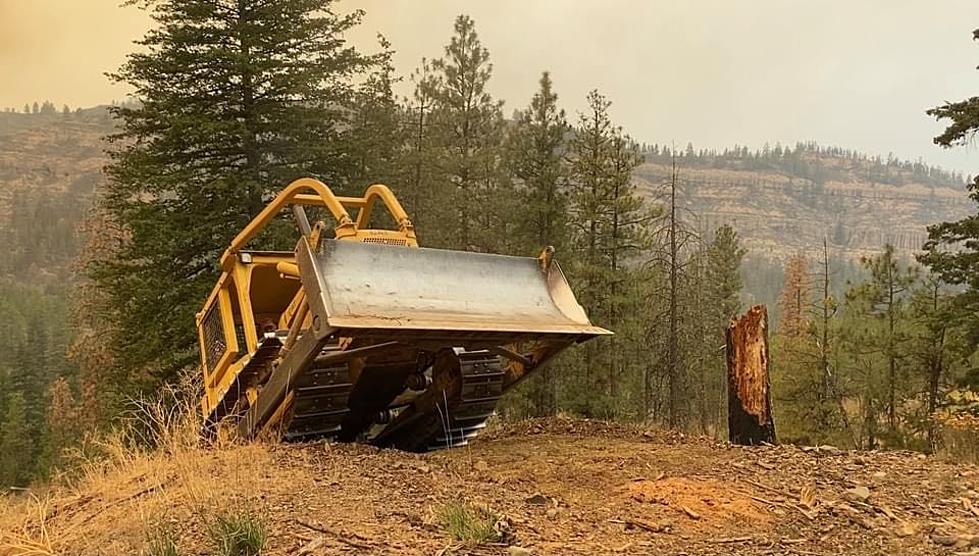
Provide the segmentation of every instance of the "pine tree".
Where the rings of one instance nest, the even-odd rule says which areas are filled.
[[[332,0],[237,1],[199,0],[180,1],[153,0],[143,3],[157,24],[139,43],[142,47],[111,77],[134,88],[138,103],[112,106],[111,111],[121,121],[121,131],[114,136],[103,206],[128,235],[111,260],[93,262],[87,270],[108,297],[118,334],[112,341],[117,363],[130,370],[147,369],[149,381],[172,378],[177,369],[196,362],[194,315],[218,274],[216,262],[225,246],[264,205],[266,198],[295,178],[310,174],[330,183],[345,183],[354,165],[345,151],[344,130],[349,128],[349,107],[354,91],[351,78],[375,63],[344,42],[344,34],[360,22],[362,11],[338,16]],[[261,246],[292,248],[275,242],[273,233]]]
[[[533,97],[529,106],[515,115],[513,127],[506,140],[506,157],[510,172],[516,184],[520,210],[516,218],[520,234],[519,249],[528,255],[547,246],[552,246],[563,261],[570,263],[566,250],[570,242],[567,215],[568,208],[566,187],[567,173],[564,160],[566,148],[564,137],[568,130],[564,112],[557,105],[558,96],[553,90],[549,74],[544,72],[539,82],[541,88]],[[529,378],[521,390],[531,401],[531,413],[535,415],[553,414],[557,408],[555,372],[559,364],[555,362]]]
[[[683,220],[680,197],[681,181],[676,149],[669,149],[671,169],[659,201],[663,204],[663,212],[652,255],[652,263],[662,271],[663,282],[651,290],[652,298],[648,309],[652,314],[646,338],[662,355],[649,370],[645,382],[646,414],[652,416],[654,404],[660,406],[657,412],[670,427],[680,428],[686,425],[690,406],[690,398],[688,393],[691,365],[688,357],[690,334],[698,328],[701,297],[703,293],[699,289],[706,273],[702,243],[694,232],[688,228]],[[653,367],[666,384],[661,388],[653,388]],[[665,400],[653,400],[659,390],[665,390]]]
[[[653,216],[645,207],[632,182],[632,171],[642,162],[636,145],[611,123],[608,113],[610,102],[596,90],[588,94],[589,109],[581,117],[569,146],[570,162],[569,198],[574,252],[572,271],[579,291],[579,300],[587,309],[592,320],[615,328],[640,330],[630,321],[640,314],[637,259],[649,246],[649,226]],[[578,409],[586,414],[607,416],[616,409],[611,406],[619,394],[619,383],[626,371],[623,367],[626,356],[615,339],[610,347],[592,341],[584,347],[583,379],[578,386]],[[600,399],[597,393],[606,393],[605,399]]]
[[[958,309],[955,305],[956,295],[934,275],[929,275],[911,292],[910,309],[914,325],[910,334],[908,351],[916,367],[916,382],[922,385],[921,389],[925,402],[918,420],[926,428],[928,448],[934,448],[937,441],[933,417],[938,408],[944,390],[950,382],[960,374],[961,362],[967,360],[970,350],[963,336],[961,327],[956,325],[953,317]]]
[[[715,307],[715,322],[718,327],[723,327],[740,312],[740,295],[743,285],[740,269],[741,263],[747,251],[741,247],[737,232],[729,225],[723,225],[715,231],[714,237],[707,251],[708,270],[707,275],[707,284],[711,288],[710,297],[712,306]]]
[[[549,73],[544,71],[539,82],[540,87],[533,97],[529,106],[516,114],[512,130],[507,139],[507,157],[511,173],[516,181],[521,202],[522,220],[526,228],[521,230],[528,252],[551,245],[559,255],[568,247],[567,198],[567,171],[564,159],[566,148],[565,139],[568,129],[564,110],[557,107],[558,96],[553,90],[553,85]]]
[[[724,351],[717,348],[724,345],[724,332],[728,325],[741,311],[740,295],[743,285],[740,268],[743,258],[747,252],[741,245],[737,232],[729,225],[723,225],[716,229],[713,238],[702,256],[704,269],[700,276],[700,282],[691,286],[696,291],[704,291],[692,306],[701,314],[688,320],[698,326],[691,348],[697,358],[701,371],[698,379],[700,395],[697,403],[701,408],[694,413],[700,416],[701,430],[706,434],[723,427],[722,410],[726,393],[726,364]]]
[[[454,219],[440,224],[450,247],[485,251],[505,251],[505,242],[510,238],[513,225],[506,207],[508,198],[501,166],[501,152],[503,136],[502,102],[494,100],[486,88],[493,71],[488,51],[479,40],[474,21],[466,15],[461,15],[455,20],[453,37],[445,48],[444,56],[431,64],[437,78],[432,96],[435,101],[431,116],[433,138],[438,149],[439,178],[449,186],[450,196],[439,201],[455,209]]]
[[[808,273],[808,259],[804,254],[800,253],[791,257],[788,261],[785,268],[785,282],[778,300],[779,313],[778,334],[788,337],[801,337],[807,329],[808,312],[807,307],[810,302],[810,281]]]
[[[816,359],[820,380],[817,399],[820,405],[814,422],[821,430],[830,430],[841,426],[850,444],[854,444],[854,437],[840,382],[840,377],[831,360],[836,353],[839,342],[836,325],[833,320],[837,312],[837,301],[831,289],[829,250],[825,236],[823,242],[822,256],[819,261],[817,300],[810,313],[815,326],[809,326],[809,342],[815,345]],[[834,412],[833,407],[839,423],[834,422],[831,416]]]
[[[35,436],[30,430],[25,400],[20,392],[7,392],[5,404],[6,408],[0,428],[0,485],[26,487],[31,478],[34,467],[33,455],[35,451],[34,440]]]
[[[349,137],[349,150],[354,166],[348,193],[359,196],[368,184],[383,183],[393,188],[396,194],[403,190],[402,179],[403,149],[406,142],[405,131],[401,121],[402,115],[392,89],[398,80],[391,59],[392,53],[390,42],[382,36],[378,36],[381,54],[376,57],[377,65],[355,92],[354,113],[351,130],[347,133]]]
[[[951,316],[957,323],[963,325],[968,330],[968,340],[973,350],[979,347],[979,319],[975,318],[979,311],[979,209],[977,213],[952,222],[942,222],[928,228],[928,239],[923,248],[925,252],[918,256],[918,261],[927,267],[945,283],[961,288],[954,305],[955,310]],[[935,117],[938,121],[949,120],[949,126],[933,140],[938,145],[945,148],[968,145],[979,128],[979,97],[974,96],[962,101],[947,103],[927,111],[928,115]],[[979,206],[979,175],[968,184],[969,196]],[[979,40],[979,28],[973,32],[973,40]]]
[[[439,82],[427,59],[422,59],[421,65],[412,72],[410,80],[413,85],[412,97],[405,99],[405,112],[407,144],[407,151],[404,156],[404,168],[403,189],[401,200],[415,224],[416,233],[422,234],[422,241],[429,246],[449,245],[449,231],[440,234],[439,229],[451,219],[452,208],[446,201],[451,195],[450,185],[439,178],[436,162],[438,152],[432,122],[432,115],[436,102],[435,97]]]
[[[847,311],[851,329],[846,333],[852,352],[858,354],[854,363],[861,375],[866,447],[874,447],[878,439],[878,414],[883,411],[891,441],[898,441],[897,403],[899,385],[906,383],[907,370],[903,360],[907,357],[905,346],[907,331],[905,323],[909,292],[918,277],[913,267],[902,267],[896,259],[893,246],[888,244],[880,256],[862,259],[862,263],[871,275],[868,280],[851,288],[847,293]]]

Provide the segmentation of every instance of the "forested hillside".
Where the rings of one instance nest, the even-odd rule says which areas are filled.
[[[102,178],[102,167],[105,163],[102,137],[112,131],[111,119],[105,107],[58,111],[48,103],[36,113],[0,112],[0,238],[5,246],[5,255],[0,262],[0,276],[13,276],[24,281],[56,279],[61,282],[68,277],[70,262],[78,252],[80,238],[77,228],[86,214],[96,187]]]
[[[737,146],[721,150],[695,150],[692,144],[674,153],[668,146],[652,145],[644,147],[645,163],[636,170],[637,178],[644,181],[650,194],[655,194],[657,185],[669,176],[672,156],[678,155],[681,167],[682,199],[693,220],[708,230],[727,223],[738,229],[750,253],[783,261],[800,250],[810,250],[826,237],[835,256],[852,261],[879,252],[882,245],[891,244],[906,257],[921,248],[927,238],[926,226],[938,221],[959,218],[973,211],[965,185],[972,178],[917,162],[905,161],[808,143],[767,146],[757,150]]]
[[[21,112],[0,112],[0,243],[5,247],[0,262],[0,421],[4,423],[3,443],[5,456],[0,459],[0,477],[10,483],[22,483],[52,465],[59,455],[51,447],[51,434],[59,434],[50,427],[49,409],[52,396],[71,395],[70,389],[51,387],[61,377],[73,377],[77,369],[67,356],[72,337],[70,299],[77,272],[75,261],[83,240],[80,228],[91,206],[93,195],[101,179],[105,160],[101,138],[112,130],[111,120],[105,107],[82,110],[56,110],[49,102]]]

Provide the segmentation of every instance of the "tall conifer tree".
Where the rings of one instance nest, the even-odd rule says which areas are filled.
[[[435,103],[430,119],[438,153],[439,179],[448,183],[450,196],[439,200],[455,209],[454,218],[440,223],[444,240],[450,247],[498,252],[508,237],[508,227],[512,226],[504,208],[507,197],[501,190],[503,183],[501,156],[503,132],[502,102],[493,99],[486,88],[492,73],[488,50],[483,46],[477,34],[474,21],[466,15],[459,15],[454,24],[454,34],[441,57],[432,63],[435,81],[430,82]]]
[[[608,113],[610,102],[596,90],[588,94],[588,110],[582,115],[569,146],[570,166],[569,194],[571,230],[574,252],[573,274],[581,303],[588,308],[592,320],[618,330],[639,333],[634,321],[639,315],[638,275],[637,259],[649,246],[649,229],[651,215],[636,192],[631,173],[642,161],[635,144],[612,123]],[[577,387],[585,390],[580,398],[580,410],[588,414],[606,416],[615,411],[620,383],[626,370],[622,366],[627,357],[614,346],[603,346],[601,342],[591,342],[584,347],[583,374]],[[602,399],[595,395],[599,391],[606,394]]]
[[[974,351],[979,345],[979,319],[975,318],[979,311],[979,209],[975,214],[971,214],[959,220],[939,223],[928,228],[928,239],[918,260],[925,265],[945,283],[961,287],[955,304],[956,308],[949,316],[967,329],[969,343]],[[943,133],[934,138],[935,144],[945,148],[969,145],[979,130],[979,97],[974,96],[958,102],[947,102],[941,106],[930,109],[926,112],[940,121],[948,121],[948,126]],[[970,198],[979,205],[979,174],[967,185]],[[973,39],[979,41],[979,28],[973,31]],[[979,372],[974,372],[974,378],[979,385]]]
[[[558,99],[548,72],[544,72],[540,78],[538,91],[533,97],[529,106],[516,114],[513,128],[507,139],[507,157],[511,172],[517,183],[521,206],[522,234],[528,250],[539,249],[549,245],[554,247],[560,258],[568,245],[567,200],[567,170],[564,158],[566,153],[565,136],[569,132],[564,110],[557,106]]]
[[[112,260],[93,262],[88,271],[110,299],[119,333],[112,341],[119,363],[128,369],[151,369],[147,379],[171,378],[177,369],[196,362],[193,316],[219,272],[215,263],[227,243],[262,207],[269,196],[294,178],[311,174],[335,185],[346,182],[353,162],[346,151],[349,107],[354,91],[350,80],[375,62],[344,42],[344,33],[359,23],[363,13],[336,14],[333,0],[147,0],[139,4],[149,10],[156,24],[112,78],[133,88],[137,102],[112,108],[122,128],[114,137],[103,205],[128,235]]]
[[[560,260],[570,263],[571,253],[565,252],[570,243],[567,219],[567,170],[564,158],[566,149],[565,139],[568,129],[564,111],[557,106],[558,97],[553,88],[549,73],[544,71],[539,82],[540,87],[527,108],[516,113],[513,126],[506,140],[506,160],[520,200],[517,224],[520,236],[517,248],[527,255],[548,246],[554,247]],[[531,376],[523,390],[532,403],[532,414],[547,415],[556,411],[556,364],[547,366]]]

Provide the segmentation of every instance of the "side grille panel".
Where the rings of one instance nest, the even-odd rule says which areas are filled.
[[[209,309],[203,321],[203,332],[205,347],[205,360],[208,370],[213,370],[220,358],[224,355],[228,348],[224,332],[218,303],[214,303]]]

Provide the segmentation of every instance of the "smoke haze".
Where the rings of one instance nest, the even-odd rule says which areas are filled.
[[[361,8],[367,12],[365,23],[350,39],[365,49],[374,49],[379,31],[392,41],[400,74],[407,75],[423,57],[437,58],[451,35],[453,18],[461,12],[471,15],[495,66],[490,92],[505,101],[507,111],[526,105],[542,70],[550,70],[563,105],[574,119],[589,89],[598,88],[613,101],[612,115],[637,140],[717,147],[811,140],[885,155],[924,160],[966,172],[977,172],[974,149],[944,151],[932,145],[931,138],[942,128],[923,111],[946,100],[958,100],[979,93],[979,46],[971,40],[972,29],[979,26],[979,2],[948,0],[936,3],[905,0],[832,1],[764,0],[733,2],[723,0],[667,1],[509,0],[481,1],[437,0],[350,0],[339,3],[342,10]],[[126,89],[110,84],[103,74],[116,68],[152,22],[145,13],[133,7],[119,7],[119,0],[0,0],[0,106],[22,107],[26,103],[48,99],[57,105],[90,106],[125,97]]]

